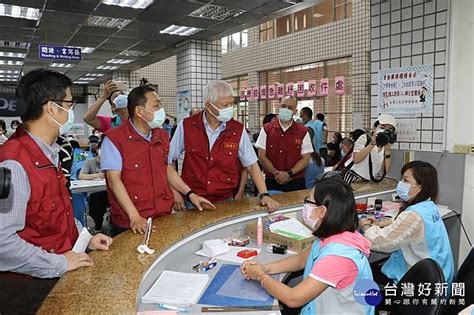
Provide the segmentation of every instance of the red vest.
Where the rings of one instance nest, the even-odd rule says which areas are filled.
[[[71,250],[78,237],[78,232],[75,224],[72,204],[66,186],[66,181],[62,172],[61,165],[55,167],[32,138],[28,135],[22,127],[18,127],[15,133],[5,144],[0,147],[0,161],[14,160],[21,164],[28,177],[31,193],[27,204],[24,229],[18,232],[19,236],[27,242],[32,244],[52,253],[60,254]]]
[[[122,164],[121,179],[124,184],[130,198],[142,217],[146,219],[170,214],[174,202],[174,198],[167,179],[167,173],[169,146],[168,133],[160,128],[153,129],[151,142],[147,141],[135,131],[129,120],[119,126],[109,130],[106,135],[116,147],[120,153],[122,158]],[[108,198],[111,205],[111,219],[113,224],[126,228],[130,228],[130,221],[126,213],[120,207],[112,191],[108,187]]]
[[[281,128],[278,118],[274,118],[271,122],[267,123],[263,127],[267,135],[266,146],[266,154],[269,159],[277,170],[282,171],[288,171],[302,158],[301,151],[304,137],[308,131],[307,127],[305,127],[297,123],[293,122],[289,129],[285,131]],[[300,178],[304,177],[304,171],[294,174],[293,178]],[[265,170],[264,171],[267,179],[273,179],[274,175]]]
[[[223,201],[233,197],[238,189],[241,172],[241,164],[238,157],[239,149],[239,145],[243,130],[243,124],[232,119],[226,123],[226,129],[222,131],[213,146],[211,151],[209,151],[209,142],[203,121],[204,112],[201,115],[197,115],[187,118],[183,122],[185,155],[181,177],[187,185],[198,194],[213,202]]]

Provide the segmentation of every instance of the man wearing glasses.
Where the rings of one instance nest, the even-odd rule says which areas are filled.
[[[55,142],[59,135],[66,133],[71,127],[74,120],[74,103],[70,90],[71,80],[61,73],[44,69],[38,69],[26,74],[20,81],[15,94],[27,104],[27,110],[21,117],[23,124],[17,128],[16,133],[0,148],[0,167],[8,168],[11,172],[11,184],[9,196],[0,200],[0,313],[11,313],[34,312],[40,305],[59,277],[66,272],[85,266],[92,266],[92,259],[85,253],[76,253],[71,250],[78,237],[78,231],[81,227],[75,221],[72,207],[59,160],[59,147]],[[89,249],[108,250],[112,239],[102,234],[94,235],[88,245]]]
[[[259,149],[258,155],[266,176],[266,184],[269,190],[273,190],[286,192],[305,189],[304,169],[308,166],[311,154],[314,152],[308,130],[308,128],[294,122],[293,117],[296,112],[297,106],[297,100],[292,96],[285,96],[280,102],[279,115],[270,122],[264,125],[257,140],[256,145]]]

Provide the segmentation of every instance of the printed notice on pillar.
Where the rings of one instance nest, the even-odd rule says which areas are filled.
[[[408,67],[384,69],[379,71],[378,80],[378,113],[403,114],[427,113],[432,112],[433,98],[433,65],[420,65]]]

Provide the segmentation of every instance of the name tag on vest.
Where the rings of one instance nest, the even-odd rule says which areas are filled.
[[[302,139],[300,139],[296,138],[295,140],[294,138],[294,143],[298,145],[302,145]]]
[[[224,148],[227,149],[233,150],[237,150],[237,145],[236,143],[224,142]]]

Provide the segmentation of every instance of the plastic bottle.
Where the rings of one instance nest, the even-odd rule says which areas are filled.
[[[259,217],[257,223],[257,246],[262,246],[263,240],[263,228],[262,221],[261,217]]]

